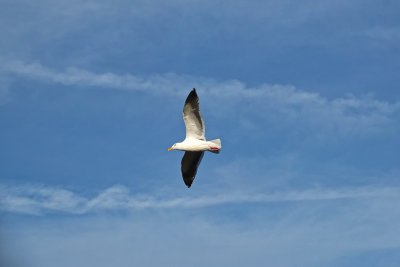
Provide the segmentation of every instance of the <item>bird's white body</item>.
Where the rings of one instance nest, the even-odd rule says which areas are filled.
[[[174,149],[178,150],[187,151],[208,151],[215,152],[220,150],[221,148],[221,143],[219,139],[217,139],[209,141],[201,140],[193,138],[186,138],[183,142],[177,143],[176,144],[174,148]]]

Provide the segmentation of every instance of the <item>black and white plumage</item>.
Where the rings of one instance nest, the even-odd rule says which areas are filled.
[[[183,111],[183,117],[186,129],[186,137],[184,141],[179,143],[175,143],[168,151],[175,149],[176,150],[183,150],[185,153],[182,159],[181,164],[182,177],[187,187],[190,187],[194,180],[197,172],[198,167],[204,155],[204,151],[209,151],[215,153],[219,153],[221,149],[221,143],[220,139],[217,139],[206,141],[205,134],[205,126],[203,118],[200,112],[199,99],[195,90],[194,87],[186,99]]]

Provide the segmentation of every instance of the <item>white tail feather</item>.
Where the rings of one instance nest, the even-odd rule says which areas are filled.
[[[221,140],[219,139],[215,139],[213,140],[207,141],[212,144],[211,145],[216,147],[219,149],[215,151],[210,150],[210,152],[216,153],[218,154],[220,152],[221,148]]]
[[[221,140],[219,139],[216,139],[208,141],[214,144],[219,147],[221,147]]]

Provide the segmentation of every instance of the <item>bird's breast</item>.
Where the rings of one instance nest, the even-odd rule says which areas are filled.
[[[209,146],[206,141],[195,139],[186,139],[182,144],[182,150],[189,151],[205,151],[209,149]]]

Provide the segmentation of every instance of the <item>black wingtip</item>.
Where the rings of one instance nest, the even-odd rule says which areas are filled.
[[[193,88],[190,93],[189,95],[192,94],[197,95],[196,89],[194,88]]]
[[[198,102],[198,98],[195,88],[193,88],[191,92],[189,94],[185,102],[185,104],[186,104],[194,100],[197,100]]]
[[[190,188],[194,180],[194,177],[184,177],[184,180],[183,178],[185,185],[189,188]]]

